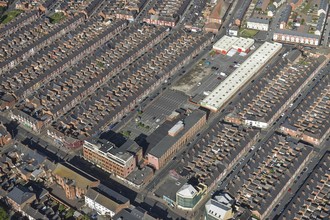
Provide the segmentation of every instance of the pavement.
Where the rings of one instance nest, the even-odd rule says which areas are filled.
[[[320,44],[324,47],[328,48],[329,46],[330,30],[330,15],[328,12],[328,15],[324,29],[321,40]]]
[[[278,27],[280,16],[282,12],[285,8],[286,4],[283,4],[283,5],[279,7],[279,8],[276,12],[276,13],[273,17],[269,27],[269,29],[267,33],[267,37],[266,40],[270,41],[272,40],[274,31],[278,28]]]
[[[270,129],[265,132],[262,132],[259,138],[259,142],[255,145],[253,149],[252,148],[244,158],[238,162],[230,174],[226,176],[220,181],[218,185],[218,190],[225,190],[230,180],[235,178],[235,177],[240,171],[247,162],[253,157],[255,153],[259,148],[263,147],[268,140],[292,112],[305,98],[308,94],[313,88],[322,78],[328,71],[323,70],[315,76],[316,80],[309,83],[302,91],[300,96],[294,101],[292,106],[276,121]],[[285,203],[284,201],[279,207],[271,213],[271,216],[274,216],[276,210],[282,210]],[[295,186],[300,186],[302,181],[305,179],[301,175],[298,182],[296,182]],[[312,164],[319,161],[315,158],[311,161],[312,165],[308,165],[308,167],[314,165]],[[287,194],[283,201],[287,200],[287,197],[291,197],[295,194]],[[328,65],[327,69],[330,66]]]
[[[129,138],[133,140],[139,136],[144,135],[149,136],[153,132],[165,121],[167,116],[168,116],[174,111],[182,106],[188,99],[188,97],[182,93],[176,91],[168,90],[164,90],[161,96],[158,96],[160,93],[155,96],[148,97],[147,100],[151,101],[147,105],[147,107],[143,105],[137,108],[144,113],[131,114],[128,116],[130,120],[121,127],[116,131],[130,131],[130,135]],[[139,123],[143,123],[146,127],[139,126]]]
[[[5,117],[0,115],[0,120],[6,124],[10,125],[9,130],[13,135],[17,141],[23,142],[33,148],[37,147],[53,160],[58,161],[69,159],[71,163],[88,172],[102,178],[102,183],[117,189],[126,196],[129,196],[133,204],[139,203],[143,206],[148,207],[144,204],[152,204],[150,211],[159,204],[163,203],[162,199],[158,198],[153,195],[153,191],[169,172],[170,170],[174,169],[179,165],[179,161],[175,159],[162,169],[157,172],[154,178],[139,195],[127,187],[120,184],[110,178],[108,174],[90,164],[81,158],[75,157],[65,149],[54,145],[48,140],[24,127],[13,124]],[[326,74],[325,70],[323,73],[316,76],[316,80],[311,82],[293,104],[286,112],[284,116],[279,118],[269,130],[262,132],[259,141],[255,146],[235,167],[230,173],[219,182],[218,189],[225,189],[230,179],[234,178],[241,169],[254,154],[269,138],[279,127],[297,106],[307,95],[321,78],[322,74]],[[169,89],[169,87],[182,77],[183,73],[188,71],[193,68],[196,61],[206,56],[213,46],[211,45],[207,47],[170,79],[146,99],[138,105],[138,108],[145,108],[150,105],[155,98]],[[294,194],[299,188],[317,163],[325,148],[321,148],[316,156],[311,161],[297,179],[294,187],[292,187],[292,194],[288,194],[284,196],[282,202],[269,216],[275,218],[279,211],[283,211],[286,206],[291,200]],[[211,194],[207,194],[195,209],[195,212],[187,213],[185,211],[169,208],[163,205],[159,205],[162,210],[171,213],[170,216],[177,216],[177,214],[184,216],[188,219],[201,219],[204,211],[204,206],[206,202],[211,196]],[[211,127],[227,114],[226,109],[229,109],[235,102],[226,105],[220,113],[215,114],[211,114],[209,121],[201,133],[200,138]],[[232,19],[230,15],[234,15],[239,6],[236,1],[228,13],[230,17],[226,19],[219,33],[215,35],[214,42],[225,35],[225,31]],[[116,125],[114,130],[118,130],[136,116],[136,111],[129,113],[126,118]],[[266,39],[270,40],[278,22],[280,11],[278,11],[273,19],[269,33]],[[141,22],[143,17],[154,1],[148,1],[146,5],[138,16],[136,20]],[[179,158],[182,153],[190,149],[199,140],[196,138],[189,143],[189,146],[183,147],[176,157]],[[211,85],[212,78],[207,81],[206,85]],[[249,82],[244,89],[248,89],[251,85]],[[328,140],[324,146],[330,146],[330,142]],[[234,100],[238,100],[240,96],[236,96]],[[326,29],[329,33],[330,28]]]
[[[319,152],[317,152],[316,156],[311,159],[311,160],[295,180],[293,185],[291,186],[290,187],[290,193],[286,193],[282,198],[280,203],[276,206],[275,207],[268,217],[268,219],[272,219],[277,220],[281,219],[280,217],[283,212],[288,206],[295,196],[295,195],[304,184],[307,180],[309,176],[313,173],[313,171],[318,164],[324,154],[325,154],[327,150],[330,150],[330,142],[328,141],[323,144],[325,147]]]
[[[153,5],[154,1],[150,0],[151,1],[147,1],[147,2],[140,12],[135,19],[135,21],[140,22],[142,22],[144,17],[145,17],[148,11]]]
[[[208,54],[203,58],[204,62],[197,64],[203,66],[196,66],[196,69],[191,70],[200,73],[199,69],[203,68],[203,72],[209,72],[208,76],[205,77],[201,80],[188,91],[187,94],[193,97],[197,95],[204,96],[203,92],[211,91],[218,86],[221,82],[225,80],[225,78],[235,71],[238,66],[235,64],[240,64],[244,62],[252,53],[252,52],[243,57],[237,53],[231,57],[221,54],[216,54],[212,55]],[[255,48],[259,47],[260,43],[257,43]],[[222,73],[226,74],[226,76],[220,74]],[[204,64],[208,62],[210,64]],[[188,74],[194,74],[189,72]]]
[[[148,198],[152,200],[153,195],[151,193],[154,189],[166,175],[168,175],[169,171],[175,168],[179,165],[179,161],[175,160],[167,164],[168,165],[163,168],[157,172],[153,180],[146,186],[144,191],[142,192],[137,200],[138,201],[144,200]],[[204,211],[204,206],[207,201],[212,195],[203,196],[203,200],[199,203],[194,212],[187,213],[184,210],[185,215],[187,219],[200,219]],[[208,123],[205,127],[200,133],[201,138],[206,131],[207,133],[207,129],[211,127],[227,114],[226,108],[230,108],[231,104],[225,106],[221,112],[221,113],[211,115],[208,121]],[[188,72],[193,67],[196,62],[204,57],[211,51],[212,45],[208,46],[202,52],[198,54],[196,58],[192,60],[189,64],[185,65],[181,70],[181,74],[179,72],[179,76],[184,72]],[[228,29],[230,18],[228,18],[224,23],[218,34],[214,38],[212,43],[216,42],[216,41],[226,34],[226,26]],[[195,145],[199,138],[195,138],[194,140],[189,143],[188,142],[189,148],[182,148],[180,152],[177,154],[176,158],[180,158],[180,155]],[[231,8],[228,14],[230,15],[235,14],[234,12],[238,9],[240,5],[235,4],[237,3],[236,1]],[[172,77],[172,79],[167,83],[174,84],[181,77]],[[181,215],[182,215],[182,210],[172,210]]]
[[[257,149],[263,145],[267,140],[284,121],[292,111],[306,96],[309,91],[313,88],[326,72],[327,71],[323,71],[322,74],[318,74],[315,81],[312,81],[293,104],[289,110],[285,114],[285,116],[281,117],[267,133],[262,133],[262,134],[259,140],[262,139],[259,143],[256,144],[254,149],[249,152],[230,174],[221,181],[218,189],[224,189],[230,179],[234,177],[244,165],[253,155]],[[34,146],[36,142],[46,150],[54,147],[49,143],[42,139],[38,136],[25,128],[23,128],[14,124],[11,124],[9,129],[17,141],[23,141],[30,140],[30,144]],[[179,162],[176,160],[170,163],[161,170],[159,172],[151,182],[145,189],[143,193],[142,201],[149,199],[156,201],[157,199],[153,196],[152,191],[171,170],[178,166]],[[228,113],[223,111],[221,114],[212,114],[208,125],[201,134],[207,131],[207,128],[212,127],[213,123],[216,123]],[[212,196],[210,195],[205,196],[203,201],[198,205],[199,207],[195,213],[194,218],[198,219],[202,216],[204,203]],[[73,163],[86,171],[95,173],[95,169],[87,164],[84,166],[82,160],[80,160]],[[67,155],[62,158],[65,158],[68,154],[63,150],[59,149],[55,155],[51,155],[50,159],[59,160],[63,159],[59,156],[62,154]],[[303,181],[308,173],[307,171],[301,175],[297,183],[297,187],[302,185]],[[123,186],[118,187],[126,195],[135,195],[128,191],[127,187]],[[111,178],[102,178],[106,183],[106,185],[114,186],[114,180],[105,180]],[[286,203],[284,201],[271,215],[276,214],[276,210],[283,210]],[[6,124],[10,124],[10,120],[0,115],[0,120]],[[317,163],[317,157],[307,166],[313,168],[313,163]],[[290,200],[292,195],[288,194],[283,201]],[[188,215],[181,212],[181,210],[172,210],[172,212]],[[193,146],[198,140],[197,138],[191,142],[190,146]],[[141,199],[130,198],[140,203]],[[183,148],[179,155],[185,150],[189,150],[189,148]],[[294,192],[296,188],[292,188],[292,192]],[[104,177],[110,174],[103,174]],[[188,219],[192,217],[187,215]],[[174,76],[172,80],[176,80]],[[189,66],[184,68],[189,69]],[[247,90],[250,84],[247,85]],[[225,107],[228,108],[229,105]],[[208,51],[205,51],[206,54]]]
[[[330,150],[330,141],[328,137],[324,142],[320,144],[320,147],[315,147],[314,150],[315,155],[300,174],[298,176],[291,187],[291,193],[289,193],[285,194],[283,198],[281,199],[281,203],[270,213],[269,218],[272,219],[279,219],[278,217],[283,211],[287,206],[293,198],[295,194],[300,188],[306,180],[327,150]],[[322,78],[326,73],[327,75],[330,67],[328,63],[328,70],[324,70],[319,74],[315,77],[317,79],[315,81],[311,81],[311,83],[307,85],[307,87],[300,97],[298,99],[290,109],[290,114],[293,110],[302,100],[304,100],[307,95],[316,85]]]
[[[174,168],[178,165],[178,162],[173,162],[175,163],[170,163],[161,170],[159,172],[155,178],[151,181],[145,189],[148,191],[152,189],[156,185],[158,184],[159,180],[163,178],[164,176],[168,174],[168,171]],[[181,70],[181,72],[187,72],[192,68],[193,68],[196,61],[201,59],[206,55],[208,54],[212,47],[212,45],[211,45],[208,47],[200,53],[198,54],[196,58],[192,60],[189,64],[185,65]],[[217,35],[214,40],[215,41],[225,35],[225,31],[222,27],[221,29]],[[179,80],[180,77],[172,77],[171,81],[170,79],[168,83],[169,84],[175,84],[176,81]],[[197,138],[196,140],[191,142],[190,146],[193,146],[193,143],[197,141]],[[225,27],[226,23],[228,26],[228,21],[223,24]],[[181,154],[183,152],[183,148],[182,150]],[[176,154],[179,155],[180,155],[180,153]],[[236,11],[238,9],[237,7]]]
[[[5,115],[0,115],[0,121],[3,122],[6,127],[11,134],[14,138],[15,141],[21,142],[26,145],[33,149],[36,149],[46,156],[51,160],[56,161],[61,161],[65,160],[69,157],[71,156],[71,155],[68,149],[60,146],[56,146],[49,142],[45,140],[46,139],[39,134],[37,134],[28,128],[16,123],[16,122],[10,120],[6,117],[3,116]]]
[[[231,179],[235,177],[242,168],[249,160],[260,147],[264,146],[265,143],[269,138],[279,127],[286,119],[291,113],[313,88],[320,79],[321,81],[323,75],[328,72],[322,69],[322,72],[316,76],[316,80],[309,83],[301,93],[301,95],[297,98],[293,104],[285,113],[285,115],[279,117],[279,118],[273,125],[269,130],[261,132],[259,139],[257,143],[236,165],[230,173],[221,180],[220,180],[218,185],[217,190],[224,190],[228,184]],[[213,124],[217,122],[227,114],[226,110],[227,112],[231,107],[236,105],[234,104],[239,101],[240,97],[239,95],[233,99],[231,104],[228,105],[223,108],[223,112],[218,115],[213,115],[214,119],[210,119],[209,121],[213,121]],[[197,210],[204,206],[206,202],[211,196],[211,194],[207,194],[209,195],[204,196],[204,200],[196,208]],[[249,83],[242,89],[243,93],[248,90],[254,83]],[[274,58],[266,67],[266,69],[276,62]],[[202,216],[203,212],[198,212],[195,217],[198,219]],[[285,45],[284,50],[288,50],[292,47],[286,46]],[[262,77],[262,72],[261,75],[259,73],[257,77]],[[212,127],[212,123],[210,123],[209,127]],[[281,56],[280,54],[277,56]]]

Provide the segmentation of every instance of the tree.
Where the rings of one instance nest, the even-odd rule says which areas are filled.
[[[9,216],[5,209],[4,208],[0,206],[0,219],[3,220],[9,220]]]
[[[67,212],[65,216],[65,219],[68,219],[72,217],[74,213],[74,210],[70,208]]]
[[[60,212],[64,211],[66,209],[64,205],[62,204],[60,204],[58,210]]]
[[[86,215],[83,215],[77,219],[81,220],[90,220],[90,217],[89,216],[85,214]]]
[[[302,19],[301,21],[301,25],[304,25],[305,21],[305,19]]]

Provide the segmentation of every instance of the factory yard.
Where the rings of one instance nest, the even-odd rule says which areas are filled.
[[[221,82],[237,68],[242,63],[249,57],[256,48],[260,46],[257,42],[253,47],[249,53],[239,53],[233,51],[230,55],[225,55],[211,51],[205,56],[194,66],[181,78],[171,88],[175,90],[181,91],[192,97],[193,102],[197,103],[211,91]]]
[[[205,77],[209,76],[211,72],[211,70],[205,67],[204,63],[201,60],[198,65],[193,69],[191,70],[180,79],[172,88],[175,90],[181,91],[186,93],[190,92],[191,89]]]

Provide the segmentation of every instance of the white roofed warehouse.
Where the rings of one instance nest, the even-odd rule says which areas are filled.
[[[243,52],[248,53],[250,51],[250,47],[252,47],[255,41],[253,40],[255,39],[247,38],[240,37],[232,46],[233,49],[237,50],[238,53]]]
[[[226,35],[219,40],[213,45],[213,50],[219,53],[223,54],[227,54],[231,49],[235,49],[238,52],[249,52],[250,48],[254,43],[254,39],[240,37],[240,38],[232,36],[233,37],[226,36]]]
[[[230,37],[225,35],[224,37],[223,37],[213,45],[213,50],[216,50],[214,51],[224,54],[226,54],[232,49],[232,45],[239,39],[236,37]]]
[[[217,111],[236,93],[270,60],[273,56],[281,50],[283,44],[277,43],[273,43],[265,42],[245,61],[231,74],[214,89],[207,97],[202,100],[200,104],[204,107],[213,111]]]

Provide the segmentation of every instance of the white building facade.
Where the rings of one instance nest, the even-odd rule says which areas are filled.
[[[296,43],[300,44],[311,45],[315,46],[319,45],[319,36],[317,35],[310,34],[306,34],[295,32],[284,30],[279,30],[276,32],[274,32],[273,36],[273,40],[275,41],[279,41],[291,43]]]
[[[85,196],[85,205],[94,210],[99,214],[102,215],[107,215],[113,217],[115,214],[115,212],[104,206],[96,201],[96,199],[90,198],[86,195]]]
[[[248,18],[247,24],[247,28],[252,29],[263,31],[268,31],[269,27],[269,21],[265,19],[255,18],[250,18],[249,20]]]

